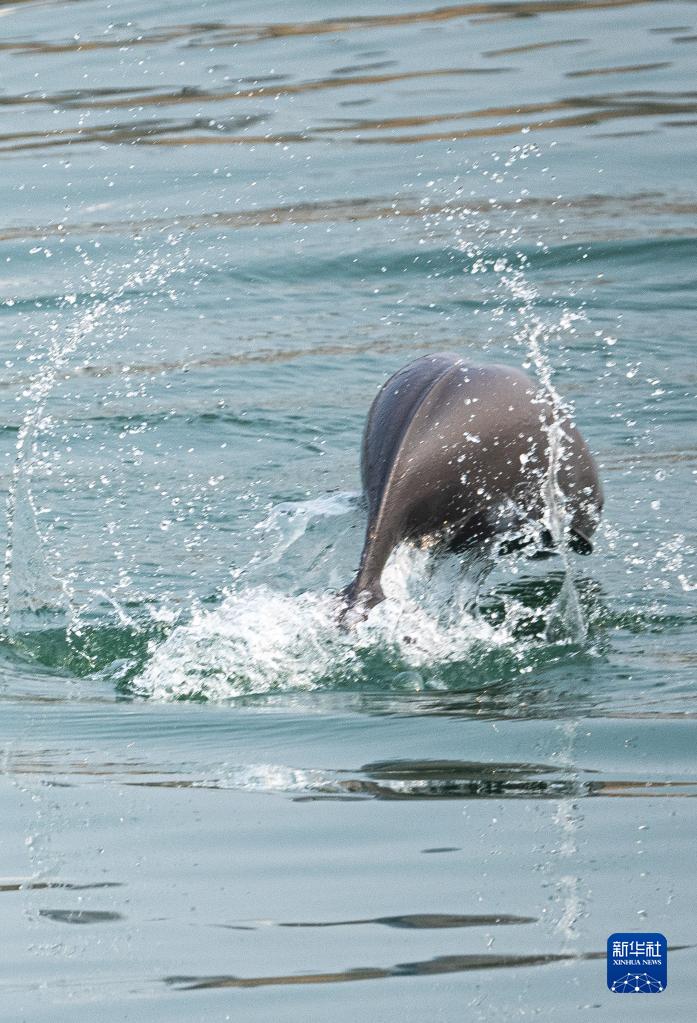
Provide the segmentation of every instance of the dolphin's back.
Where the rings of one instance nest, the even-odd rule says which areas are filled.
[[[440,536],[452,545],[470,544],[525,525],[529,520],[544,521],[547,514],[545,481],[553,469],[555,482],[564,497],[572,546],[587,554],[602,505],[602,491],[592,455],[569,415],[564,412],[558,421],[564,437],[558,463],[551,467],[550,428],[557,414],[549,397],[521,370],[500,365],[473,366],[456,354],[446,352],[421,357],[391,376],[372,403],[363,437],[361,467],[363,489],[368,505],[368,524],[357,577],[346,592],[349,607],[360,600],[366,608],[383,599],[380,576],[392,549],[401,540]]]
[[[451,353],[439,353],[417,359],[389,378],[374,400],[369,412],[362,440],[361,473],[363,489],[371,514],[376,512],[392,471],[398,459],[398,454],[406,433],[429,393],[441,377],[463,361],[461,357]]]

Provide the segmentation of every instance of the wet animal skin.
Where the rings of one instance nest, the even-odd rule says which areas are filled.
[[[557,408],[551,397],[521,370],[500,365],[475,366],[453,353],[440,353],[416,359],[389,378],[371,405],[363,437],[361,461],[362,486],[368,509],[368,523],[357,576],[345,592],[345,611],[355,607],[365,611],[384,599],[380,577],[393,548],[402,541],[422,542],[428,540],[457,549],[480,546],[505,535],[507,547],[525,546],[530,524],[549,524],[550,483],[561,504],[562,535],[555,537],[544,527],[541,532],[543,546],[552,549],[560,540],[579,553],[590,553],[603,502],[597,467],[587,445],[568,413]],[[552,435],[557,437],[558,451],[554,455]]]

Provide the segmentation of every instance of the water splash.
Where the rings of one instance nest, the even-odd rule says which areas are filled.
[[[178,238],[170,235],[164,255],[140,254],[125,267],[109,264],[95,266],[93,260],[80,247],[86,275],[82,290],[92,298],[86,309],[74,293],[65,295],[58,305],[58,312],[74,316],[64,331],[58,318],[50,323],[45,349],[34,358],[41,360],[40,367],[30,379],[23,393],[26,403],[17,437],[14,460],[6,501],[7,537],[3,566],[0,617],[6,634],[13,632],[14,612],[26,608],[32,612],[45,606],[66,616],[68,635],[79,635],[81,627],[80,606],[76,596],[74,574],[65,569],[48,533],[40,524],[40,513],[32,488],[32,479],[45,465],[39,445],[39,434],[49,432],[52,424],[48,404],[53,391],[74,357],[98,341],[100,352],[128,332],[126,317],[132,308],[131,292],[144,290],[158,293],[174,274],[185,272],[189,266],[189,249],[176,249]],[[20,549],[17,535],[21,525],[25,542],[21,563],[16,559]]]
[[[318,589],[292,595],[277,592],[271,584],[251,585],[256,571],[278,564],[315,519],[343,514],[355,505],[355,495],[343,494],[274,507],[256,528],[263,540],[248,565],[236,573],[235,584],[215,611],[196,609],[189,623],[178,626],[164,641],[151,644],[150,659],[132,686],[134,692],[160,699],[197,697],[215,700],[271,691],[315,690],[328,682],[365,688],[374,682],[376,660],[392,669],[381,674],[398,685],[419,689],[445,687],[439,670],[445,665],[469,663],[478,649],[511,648],[523,609],[513,600],[507,602],[505,619],[494,627],[476,611],[477,592],[491,564],[462,564],[456,557],[440,558],[406,546],[397,549],[385,570],[383,584],[387,599],[347,633],[337,625],[338,599],[332,591]],[[469,257],[468,273],[496,282],[481,286],[489,301],[502,291],[517,308],[518,326],[511,339],[515,350],[534,370],[539,381],[540,418],[548,439],[548,465],[541,481],[545,528],[550,534],[562,561],[563,583],[554,603],[544,611],[544,643],[583,644],[587,630],[574,578],[568,543],[569,518],[559,480],[567,442],[565,427],[571,413],[554,384],[550,344],[572,332],[579,314],[563,309],[556,322],[546,323],[537,311],[538,292],[525,276],[526,258],[512,249],[510,256],[487,256],[489,219],[468,208],[460,187],[447,213],[455,218],[453,247]],[[507,167],[536,153],[533,147],[525,147],[507,160]],[[424,225],[432,233],[443,219],[424,210]],[[514,247],[518,229],[512,226],[507,240]]]
[[[525,257],[519,257],[522,264],[516,267],[506,263],[500,277],[501,285],[521,304],[519,311],[525,314],[525,324],[514,336],[516,342],[525,348],[528,361],[532,365],[540,383],[540,392],[537,400],[541,407],[540,422],[548,440],[548,463],[542,486],[544,509],[543,523],[550,535],[563,565],[563,585],[556,602],[550,613],[547,625],[547,639],[558,642],[566,637],[575,642],[584,642],[588,632],[574,578],[574,573],[569,544],[569,528],[571,518],[558,477],[570,442],[564,425],[572,420],[572,408],[561,396],[554,383],[551,357],[549,353],[550,343],[573,328],[573,322],[584,317],[565,309],[556,323],[546,323],[536,311],[537,289],[526,280],[524,272]]]
[[[378,666],[387,664],[391,669],[386,685],[411,690],[446,688],[438,673],[439,666],[466,661],[478,650],[510,647],[514,640],[507,623],[495,628],[477,615],[474,607],[480,576],[454,558],[432,560],[427,552],[404,545],[396,550],[382,577],[387,599],[348,633],[339,624],[340,598],[333,592],[308,592],[293,596],[277,592],[265,585],[231,588],[215,610],[196,609],[188,623],[176,627],[163,642],[151,642],[148,663],[130,687],[136,694],[160,700],[191,698],[223,700],[245,695],[284,691],[312,691],[330,682],[334,688],[383,688],[385,683],[377,681]]]
[[[271,507],[266,518],[255,526],[255,531],[260,533],[265,543],[271,543],[271,550],[266,552],[262,546],[252,560],[249,567],[266,566],[277,563],[288,549],[302,537],[313,519],[344,515],[356,505],[360,495],[355,492],[339,492],[300,502],[284,502]]]
[[[424,200],[424,223],[428,234],[446,233],[451,250],[467,258],[459,284],[459,291],[478,291],[481,312],[488,312],[483,341],[479,341],[475,360],[493,344],[501,343],[517,362],[535,373],[539,384],[540,423],[548,438],[548,465],[540,484],[544,508],[543,526],[550,536],[563,565],[564,581],[556,602],[548,611],[547,638],[550,642],[584,643],[588,631],[578,594],[568,540],[570,517],[558,478],[569,446],[565,426],[572,418],[572,408],[561,396],[554,382],[554,368],[563,365],[565,344],[575,335],[575,323],[586,318],[581,306],[580,311],[553,304],[551,314],[544,312],[541,296],[529,277],[531,258],[524,252],[525,225],[527,189],[522,187],[521,164],[543,154],[536,144],[514,145],[508,153],[493,154],[490,168],[475,162],[467,166],[467,174],[457,176],[453,181],[428,182],[431,194],[440,198],[438,208],[429,210],[429,200]],[[507,225],[495,231],[493,217],[506,206],[494,197],[504,184],[521,193],[520,211],[512,204]],[[483,175],[492,193],[488,210],[469,202],[472,175]],[[497,342],[493,334],[503,320],[506,325],[506,339]],[[535,253],[547,251],[535,225],[531,235],[537,238]]]

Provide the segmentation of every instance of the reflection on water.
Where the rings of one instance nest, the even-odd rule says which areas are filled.
[[[107,911],[82,910],[40,909],[39,915],[55,922],[69,924],[76,924],[80,925],[109,923],[122,920],[123,916],[118,913]]]
[[[182,976],[165,977],[164,982],[181,990],[203,990],[211,988],[251,988],[264,986],[332,983],[400,977],[425,976],[491,969],[507,969],[545,965],[566,960],[588,960],[605,959],[605,951],[570,954],[508,955],[456,955],[442,956],[427,961],[396,964],[392,967],[380,968],[367,967],[350,969],[339,973],[306,973],[298,975],[253,977],[213,976],[208,977]],[[679,950],[682,946],[669,947],[671,951]]]
[[[40,881],[28,878],[18,881],[8,881],[0,880],[0,892],[18,892],[28,890],[62,889],[74,891],[79,891],[103,888],[121,887],[121,882],[102,882],[77,884],[61,881]]]
[[[637,192],[625,196],[581,195],[561,199],[541,196],[497,201],[495,207],[484,197],[468,197],[465,209],[470,217],[487,213],[487,222],[481,225],[482,232],[500,236],[501,226],[494,218],[498,214],[528,213],[538,232],[549,230],[558,219],[560,209],[581,211],[585,219],[592,218],[597,239],[605,241],[604,221],[622,218],[622,225],[613,227],[607,238],[643,238],[643,222],[635,225],[628,217],[632,213],[650,217],[656,223],[652,228],[656,236],[689,238],[695,234],[694,219],[697,209],[697,203],[688,196],[677,200],[656,192]],[[462,214],[464,207],[453,201],[442,205],[404,194],[389,198],[335,199],[314,203],[299,202],[293,205],[177,216],[177,228],[187,231],[276,227],[287,224],[300,225],[382,221],[391,217],[405,219],[437,216],[445,220]],[[0,241],[13,241],[99,234],[143,233],[163,231],[171,224],[171,219],[162,217],[133,221],[89,221],[0,228]],[[662,225],[668,216],[679,219],[679,226]],[[237,358],[254,358],[253,353],[239,352]],[[85,302],[89,296],[79,295],[75,300]],[[42,302],[51,304],[51,297],[43,296]],[[292,351],[278,353],[291,359]],[[8,386],[9,382],[0,380],[0,385]]]
[[[670,86],[681,81],[682,52],[675,52],[675,44],[693,41],[689,25],[668,29],[650,24],[646,31],[665,34],[654,40],[650,60],[601,61],[592,34],[546,39],[550,26],[569,18],[593,28],[593,18],[633,17],[633,7],[652,9],[650,0],[593,0],[580,11],[574,0],[524,0],[516,3],[475,3],[424,10],[290,22],[229,24],[224,21],[148,25],[147,17],[134,33],[112,23],[95,38],[79,30],[70,38],[7,38],[0,48],[30,66],[37,56],[50,58],[58,67],[78,53],[101,69],[112,51],[136,55],[144,47],[149,61],[160,53],[188,55],[182,66],[195,69],[205,55],[218,54],[218,63],[202,68],[187,84],[178,84],[182,75],[161,74],[167,84],[156,84],[130,72],[130,81],[105,81],[101,72],[95,82],[71,88],[25,88],[0,95],[0,106],[32,113],[31,124],[0,133],[0,153],[11,154],[90,147],[288,146],[308,143],[418,145],[428,142],[494,138],[531,132],[562,132],[599,127],[610,121],[638,120],[645,132],[687,127],[696,111],[693,92]],[[338,64],[319,58],[309,77],[291,56],[307,37],[320,47],[324,35],[336,43],[355,34],[361,39],[355,60]],[[392,52],[391,32],[431,33],[442,42],[445,28],[455,34],[441,50],[439,65],[423,66],[424,51],[410,45]],[[565,79],[583,80],[613,75],[622,83],[613,93],[567,96],[563,91]],[[553,91],[540,100],[533,62],[540,51],[561,62],[549,67]],[[347,122],[342,113],[344,104],[378,105],[379,116]],[[468,62],[463,67],[462,48],[454,44],[465,21],[473,28]],[[252,110],[240,114],[216,113],[218,105],[251,104]],[[184,106],[190,108],[190,115],[177,118],[147,111]],[[100,122],[101,115],[124,110],[124,120]],[[502,42],[508,34],[514,45],[486,46],[494,36]],[[473,118],[483,123],[460,128],[456,122]],[[440,131],[407,130],[443,124]],[[238,55],[237,65],[229,64],[231,47]],[[265,43],[275,51],[267,65]],[[294,110],[296,97],[308,106]],[[498,26],[488,32],[480,28],[488,23]],[[369,40],[382,48],[366,50]],[[359,59],[366,53],[381,59]],[[29,4],[22,13],[33,17]],[[493,63],[506,57],[506,66]],[[523,66],[507,63],[513,57]]]
[[[349,801],[357,799],[399,801],[442,800],[541,800],[603,798],[694,798],[697,794],[697,777],[616,778],[608,776],[584,778],[583,775],[600,775],[600,769],[542,764],[404,760],[366,765],[355,771],[300,768],[278,763],[250,763],[234,766],[226,764],[223,770],[183,775],[175,764],[129,761],[100,762],[92,756],[83,756],[71,761],[63,749],[34,752],[15,751],[7,766],[18,776],[59,774],[62,779],[82,776],[87,781],[101,780],[137,788],[271,793],[290,796],[296,803],[332,800]],[[77,887],[56,882],[41,883],[39,887]],[[1,890],[21,890],[25,884],[17,882]]]
[[[574,956],[561,954],[523,955],[486,955],[478,956],[462,955],[442,956],[427,961],[397,964],[391,967],[381,968],[368,967],[351,969],[338,973],[306,973],[299,975],[252,977],[218,976],[208,977],[175,976],[164,978],[164,982],[181,990],[202,990],[210,988],[249,988],[273,985],[316,984],[416,976],[427,976],[439,974],[464,972],[474,970],[537,966],[569,959],[598,959],[606,957],[604,952],[592,952]]]
[[[485,138],[600,125],[615,120],[658,118],[697,114],[697,105],[692,94],[650,91],[565,97],[554,102],[521,104],[412,116],[383,117],[324,125],[308,125],[295,132],[252,134],[246,129],[269,121],[271,114],[263,113],[224,118],[199,116],[178,120],[165,118],[38,131],[0,134],[0,153],[81,145],[191,146],[196,145],[271,145],[339,141],[343,143],[409,145],[430,141]],[[197,100],[212,103],[286,95],[358,85],[383,85],[404,80],[503,72],[507,69],[444,69],[327,80],[274,87],[261,87],[241,94],[225,92],[203,94]],[[112,99],[90,101],[89,109],[136,105],[140,108],[193,102],[189,93],[139,96],[120,101]],[[568,78],[616,74],[625,75],[670,67],[670,61],[643,65],[567,72]],[[469,128],[448,128],[436,132],[396,133],[397,129],[484,118],[497,120],[494,124],[482,124]],[[657,127],[685,127],[693,122],[689,119],[656,121]],[[554,114],[565,111],[580,111],[543,120],[536,117],[539,113]],[[518,118],[502,125],[501,118]]]
[[[468,915],[446,914],[425,914],[421,913],[369,919],[311,922],[282,922],[275,926],[294,928],[317,927],[338,927],[375,924],[402,929],[443,929],[465,927],[491,926],[532,923],[536,922],[534,918],[517,916],[512,914]],[[218,926],[234,929],[237,925],[226,924]],[[254,925],[246,924],[244,930]],[[268,922],[264,920],[264,926],[268,926]]]
[[[292,36],[331,34],[416,24],[445,22],[462,18],[521,18],[544,14],[556,14],[576,11],[574,0],[523,0],[519,2],[495,2],[488,3],[473,3],[447,6],[422,11],[297,22],[237,25],[222,22],[184,24],[128,36],[119,35],[116,39],[89,40],[84,38],[58,43],[23,41],[2,44],[1,49],[16,49],[23,53],[59,53],[139,46],[154,46],[183,38],[191,45],[222,47]],[[651,2],[653,0],[591,0],[583,5],[586,10],[622,7]]]

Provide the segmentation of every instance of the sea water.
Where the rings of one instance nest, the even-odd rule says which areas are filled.
[[[0,1015],[13,1021],[377,1020],[626,1019],[649,1010],[657,1023],[687,1018],[694,1004],[695,664],[695,362],[695,12],[690,2],[422,4],[314,2],[150,5],[24,1],[1,7],[0,425],[4,522],[0,650],[2,837]],[[594,451],[607,500],[593,555],[462,560],[404,546],[384,573],[387,599],[349,633],[337,627],[338,595],[355,571],[366,524],[359,479],[360,436],[369,404],[388,375],[412,358],[441,350],[526,368],[555,409],[546,486],[547,525],[562,538],[565,512],[555,480],[568,412]],[[672,948],[668,988],[646,1003],[624,1002],[605,988],[605,941],[616,931],[664,932]]]

